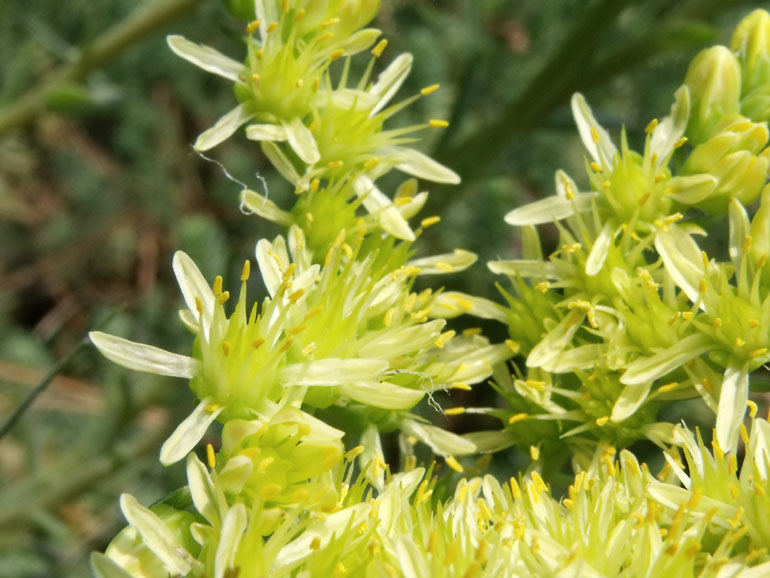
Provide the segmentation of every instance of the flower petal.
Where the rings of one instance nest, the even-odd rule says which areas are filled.
[[[662,377],[692,359],[714,348],[714,344],[709,337],[701,333],[697,333],[684,338],[672,346],[652,356],[638,359],[632,363],[621,377],[620,382],[626,385],[640,385]]]
[[[174,53],[186,60],[207,71],[229,79],[237,83],[242,83],[240,76],[245,70],[245,66],[240,62],[234,60],[207,46],[194,43],[178,35],[167,36],[167,42]]]
[[[668,181],[669,197],[679,202],[690,205],[694,205],[709,197],[717,187],[719,180],[711,174],[699,174],[673,177]]]
[[[313,165],[320,160],[321,156],[316,143],[315,139],[310,131],[304,124],[300,118],[296,117],[289,122],[284,122],[283,126],[288,142],[292,149],[302,161],[309,165]]]
[[[473,442],[458,435],[435,426],[420,423],[412,419],[405,419],[402,424],[402,432],[413,435],[432,449],[435,453],[445,457],[450,455],[454,456],[470,454],[476,452],[476,447]]]
[[[436,297],[433,302],[434,307],[431,312],[430,317],[453,318],[466,313],[482,319],[493,319],[507,324],[507,316],[504,307],[490,300],[459,292],[443,292]]]
[[[279,208],[276,204],[265,197],[249,189],[244,189],[241,193],[241,209],[246,210],[285,227],[291,225],[292,219],[289,213]]]
[[[187,418],[183,420],[163,445],[160,451],[160,460],[162,464],[168,466],[184,458],[193,449],[203,436],[210,425],[224,409],[224,407],[217,407],[213,399],[209,397],[201,401]]]
[[[235,558],[239,548],[241,539],[246,529],[247,523],[247,515],[245,506],[241,503],[235,503],[227,512],[223,521],[219,543],[217,547],[214,559],[214,578],[224,578],[228,570],[232,570],[235,562]]]
[[[227,113],[218,120],[215,125],[201,134],[197,139],[193,146],[196,151],[205,151],[211,149],[225,140],[237,131],[240,127],[251,119],[252,115],[246,111],[245,106],[241,104]]]
[[[623,388],[620,395],[613,406],[611,417],[611,421],[615,423],[623,421],[634,414],[647,398],[653,382],[651,381],[637,385],[628,385]]]
[[[749,384],[748,368],[745,364],[739,367],[731,365],[725,371],[720,393],[716,422],[716,432],[717,440],[724,451],[735,451],[737,447],[739,430],[746,411],[746,403],[748,400]]]
[[[362,357],[378,359],[392,359],[398,356],[422,349],[432,344],[439,335],[446,322],[442,319],[437,319],[432,321],[412,326],[404,326],[385,330],[359,348],[358,353]]]
[[[191,572],[197,562],[178,540],[171,529],[151,510],[140,505],[136,499],[129,494],[123,493],[120,498],[120,507],[127,521],[136,529],[147,546],[163,563],[166,569],[173,574],[186,575]]]
[[[573,309],[560,321],[558,325],[549,331],[546,335],[531,351],[526,363],[527,367],[542,367],[547,365],[561,355],[568,346],[571,341],[574,334],[580,327],[585,313],[577,309]]]
[[[261,149],[273,165],[285,179],[295,186],[299,184],[301,177],[288,157],[281,151],[279,147],[269,141],[261,141]]]
[[[410,199],[409,202],[402,204],[398,204],[397,208],[401,214],[406,220],[417,214],[424,206],[428,198],[428,193],[424,191],[419,193]]]
[[[613,225],[608,222],[603,227],[599,235],[594,242],[585,264],[585,271],[587,276],[594,276],[600,272],[604,264],[613,240]]]
[[[396,238],[412,241],[416,238],[406,220],[391,201],[374,183],[368,176],[361,175],[353,183],[353,187],[357,196],[363,199],[363,204],[367,211],[376,217],[381,227]]]
[[[403,387],[386,382],[382,382],[375,380],[366,380],[353,383],[340,384],[339,389],[341,395],[368,406],[384,409],[395,410],[406,410],[411,408],[423,398],[426,392]]]
[[[92,571],[97,578],[133,578],[132,575],[125,570],[109,557],[99,552],[93,552],[90,557],[91,567]]]
[[[693,303],[699,302],[699,283],[703,276],[701,251],[691,236],[683,232],[679,227],[670,226],[668,232],[659,232],[655,239],[655,247],[662,259],[666,270],[674,281]]]
[[[491,261],[487,263],[488,268],[494,273],[512,276],[520,276],[526,278],[532,278],[558,280],[562,277],[554,263],[540,260],[524,260],[498,261]]]
[[[575,93],[571,100],[571,106],[574,118],[582,140],[585,147],[594,161],[610,166],[617,153],[617,149],[612,142],[608,134],[599,124],[593,115],[591,110],[584,97],[580,93]]]
[[[746,211],[742,204],[735,198],[731,197],[729,203],[729,255],[737,274],[741,271],[741,263],[743,255],[743,248],[747,237],[750,233],[750,222]]]
[[[204,329],[204,334],[208,336],[208,328],[213,317],[215,298],[211,288],[192,259],[185,252],[178,251],[174,254],[172,265],[176,278],[186,304],[190,312],[195,316],[196,320],[200,320]],[[202,320],[198,307],[198,301],[202,306]]]
[[[389,366],[387,361],[376,359],[342,359],[328,358],[321,360],[289,365],[281,369],[279,373],[279,380],[286,386],[334,386],[372,379],[385,372]]]
[[[675,101],[671,108],[670,114],[657,125],[651,137],[650,146],[650,151],[658,156],[658,166],[668,162],[668,158],[677,143],[685,133],[689,116],[690,104],[690,96],[688,87],[684,84],[675,93]]]
[[[377,39],[381,34],[380,30],[372,28],[365,28],[357,31],[349,35],[343,40],[328,47],[332,50],[343,50],[346,57],[360,52],[370,47]]]
[[[378,149],[382,157],[390,157],[389,160],[395,167],[404,172],[423,179],[438,183],[451,184],[459,184],[461,180],[459,176],[453,171],[424,154],[413,149],[395,146],[389,146]]]
[[[411,260],[406,265],[417,267],[421,270],[417,275],[427,275],[453,273],[467,269],[477,261],[477,255],[471,252],[460,249],[456,249],[453,253],[442,254]]]
[[[282,125],[270,124],[252,124],[246,127],[246,135],[248,139],[256,141],[266,141],[283,142],[288,139],[287,133],[285,129]]]
[[[195,374],[199,365],[198,361],[189,357],[173,353],[148,345],[131,341],[105,333],[93,331],[89,333],[89,337],[94,344],[105,357],[122,366],[131,369],[161,375],[191,379]]]
[[[274,297],[283,281],[283,267],[288,266],[288,263],[278,264],[282,260],[280,255],[275,250],[273,244],[266,239],[261,239],[256,246],[256,257],[263,281],[271,297]]]
[[[533,225],[551,223],[591,209],[592,203],[599,193],[576,193],[572,199],[565,198],[558,196],[552,196],[520,207],[508,213],[504,218],[507,223],[514,226]]]
[[[377,80],[368,91],[371,94],[378,97],[378,101],[371,111],[370,116],[377,114],[390,100],[402,85],[411,70],[413,59],[412,55],[408,53],[404,53],[399,56],[388,65],[386,69],[381,72]]]

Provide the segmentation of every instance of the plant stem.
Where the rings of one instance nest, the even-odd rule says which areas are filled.
[[[65,84],[79,81],[85,78],[90,72],[103,66],[128,48],[198,4],[202,0],[162,0],[145,2],[126,18],[97,37],[90,46],[83,50],[76,60],[58,70],[51,78],[17,98],[16,101],[0,109],[0,135],[12,129],[26,124],[47,107],[50,95]]]

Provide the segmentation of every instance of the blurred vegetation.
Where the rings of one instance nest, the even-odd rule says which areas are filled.
[[[218,273],[235,277],[259,238],[276,234],[269,224],[238,212],[240,186],[229,180],[219,165],[194,155],[189,143],[233,104],[230,86],[180,61],[165,47],[164,34],[173,31],[236,56],[242,25],[216,0],[159,0],[138,4],[133,0],[77,0],[28,2],[5,0],[0,7],[0,253],[0,428],[58,362],[53,378],[0,442],[0,577],[87,576],[87,552],[102,548],[122,525],[116,496],[128,490],[146,504],[184,483],[181,466],[163,470],[156,460],[159,445],[193,405],[182,382],[132,373],[109,363],[82,342],[88,330],[96,328],[186,354],[190,342],[176,316],[180,301],[169,263],[176,249],[188,251],[209,278]],[[668,112],[672,93],[683,78],[687,63],[701,47],[726,39],[738,18],[759,4],[739,1],[525,0],[385,0],[377,25],[391,42],[385,58],[409,50],[417,63],[403,93],[440,81],[443,90],[411,107],[403,122],[448,117],[451,129],[430,135],[422,144],[464,177],[460,188],[435,188],[427,209],[442,216],[442,225],[429,230],[422,244],[426,253],[462,247],[479,253],[480,264],[450,281],[453,287],[496,299],[495,279],[482,264],[489,259],[515,256],[517,239],[501,216],[521,203],[552,194],[553,170],[563,168],[577,177],[583,174],[583,153],[566,104],[572,91],[584,91],[605,126],[638,128]],[[233,138],[211,154],[232,176],[261,191],[263,176],[273,200],[287,194],[252,144]],[[517,457],[508,455],[504,467],[510,471]],[[490,336],[500,338],[502,328],[489,327]],[[495,403],[486,391],[482,403]]]

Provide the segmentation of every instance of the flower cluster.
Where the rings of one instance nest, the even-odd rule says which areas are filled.
[[[390,117],[439,87],[431,86],[399,103],[390,104],[413,65],[411,55],[401,55],[370,80],[387,43],[368,25],[378,9],[377,0],[257,0],[245,32],[246,57],[238,61],[174,35],[168,45],[183,58],[234,83],[238,105],[198,138],[195,149],[209,150],[242,128],[296,192],[295,204],[285,209],[252,190],[241,191],[241,208],[284,226],[285,234],[256,243],[255,260],[268,295],[253,304],[246,296],[252,261],[243,264],[238,299],[232,298],[221,277],[208,281],[187,254],[176,253],[172,265],[186,305],[179,316],[194,338],[189,356],[94,331],[90,339],[107,358],[132,369],[187,379],[198,404],[160,449],[164,466],[186,460],[187,485],[148,509],[127,493],[119,501],[128,525],[91,564],[98,578],[371,576],[375,577],[680,576],[757,578],[770,573],[770,529],[762,516],[769,506],[770,427],[749,398],[750,375],[770,360],[770,189],[765,183],[770,165],[770,15],[758,10],[739,24],[730,47],[709,48],[695,58],[666,118],[648,123],[642,153],[630,149],[624,130],[617,147],[580,94],[572,98],[572,110],[588,156],[585,192],[563,171],[556,172],[556,196],[514,209],[505,219],[522,230],[522,259],[489,262],[489,269],[510,279],[502,304],[460,292],[415,288],[416,277],[464,270],[477,259],[466,251],[416,258],[416,240],[437,216],[409,225],[428,199],[415,179],[456,184],[458,175],[408,145],[422,129],[447,126],[442,120],[396,129],[384,128]],[[657,420],[662,403],[697,397],[716,413],[713,452],[687,427]],[[531,459],[526,470],[503,483],[484,473],[485,459],[479,459],[470,478],[457,457],[512,447],[524,448]],[[459,435],[431,424],[416,407],[421,403],[450,415],[479,412],[501,420],[502,429]],[[440,408],[433,393],[466,389],[489,378],[503,401],[498,406]],[[474,327],[457,334],[447,321],[464,313],[508,325],[509,340],[494,345]],[[625,448],[644,437],[664,448],[666,465],[657,478]],[[727,253],[708,255],[696,241],[720,218],[730,224]],[[403,469],[393,473],[385,459],[380,434],[398,430]],[[412,447],[420,441],[445,460],[450,476],[435,475],[436,463],[422,468]],[[410,175],[390,199],[375,182],[393,168]],[[550,486],[569,459],[574,470],[564,497],[555,499]],[[559,245],[546,256],[535,226],[556,226]],[[371,58],[358,79],[353,80],[351,57],[370,49]],[[341,415],[356,425],[357,440],[323,419]],[[214,422],[222,424],[206,447],[206,464],[195,450]],[[747,406],[754,421],[749,431],[742,425]],[[746,455],[740,467],[736,452],[742,441]]]
[[[677,443],[672,425],[654,422],[663,402],[700,396],[716,414],[716,438],[727,451],[735,451],[748,397],[750,373],[770,360],[769,308],[766,266],[768,251],[767,222],[770,193],[763,193],[770,163],[765,109],[757,106],[759,79],[770,57],[767,42],[770,18],[765,11],[756,11],[739,24],[730,46],[706,49],[694,59],[667,118],[649,122],[643,152],[631,151],[624,130],[619,149],[598,123],[582,95],[572,97],[572,110],[586,151],[589,189],[584,193],[564,171],[556,172],[557,195],[513,210],[505,217],[508,223],[522,227],[524,259],[490,262],[491,271],[508,276],[514,290],[503,292],[509,305],[507,312],[511,339],[526,358],[526,368],[499,378],[497,386],[511,407],[488,412],[504,421],[506,429],[487,439],[492,446],[530,441],[527,429],[535,421],[555,439],[579,436],[564,456],[587,451],[600,439],[622,446],[645,437],[661,445]],[[695,239],[708,233],[701,222],[716,230],[730,222],[729,254],[708,256]],[[544,257],[534,226],[555,223],[559,234],[558,247]],[[762,201],[751,220],[746,209],[762,194]],[[704,211],[724,219],[704,218]]]

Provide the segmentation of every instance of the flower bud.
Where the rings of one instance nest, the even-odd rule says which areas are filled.
[[[696,145],[705,141],[713,134],[715,127],[727,117],[738,113],[741,84],[741,71],[739,62],[730,50],[722,46],[716,46],[701,51],[691,63],[686,76],[685,83],[689,88],[691,96],[691,114],[686,134],[691,143]]]
[[[729,198],[734,197],[745,205],[754,201],[760,193],[764,184],[770,161],[766,147],[770,135],[765,124],[753,123],[741,116],[716,127],[713,136],[695,148],[683,167],[683,175],[691,175],[706,174],[715,177],[717,181],[716,187],[707,197],[697,203],[699,207],[714,213],[724,214],[727,210]]]
[[[770,14],[763,10],[756,10],[740,22],[733,35],[730,47],[738,56],[742,70],[742,84],[741,113],[756,122],[770,119],[770,56],[768,52],[770,48]]]
[[[221,0],[226,10],[234,17],[240,20],[247,21],[252,21],[256,18],[255,9],[255,4],[253,0]]]

